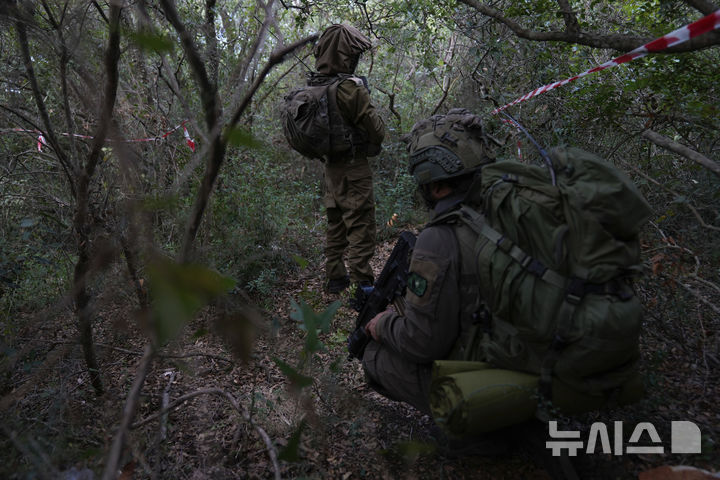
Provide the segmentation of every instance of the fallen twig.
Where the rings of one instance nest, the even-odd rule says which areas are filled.
[[[241,406],[234,397],[230,393],[218,388],[209,388],[195,391],[179,397],[157,412],[144,419],[137,422],[130,426],[131,429],[136,429],[154,420],[187,401],[198,396],[205,395],[217,395],[225,398],[231,405],[256,431],[265,444],[268,455],[273,465],[275,472],[275,478],[280,480],[280,467],[275,446],[270,438],[263,428],[254,423],[248,410]]]
[[[169,377],[167,385],[163,392],[162,397],[162,409],[167,411],[161,416],[160,427],[160,440],[163,441],[166,439],[167,431],[167,425],[168,415],[167,408],[169,404],[169,392],[173,382],[174,382],[176,375],[174,371],[169,371],[164,374]]]
[[[145,347],[144,355],[140,361],[135,379],[126,401],[123,412],[121,423],[115,435],[102,477],[103,480],[114,480],[117,476],[118,467],[125,439],[138,404],[141,390],[151,366],[156,351],[150,342]]]
[[[684,283],[680,281],[675,282],[693,295],[717,314],[720,315],[720,308],[712,303],[708,300],[698,291],[694,289],[688,284]]]
[[[235,362],[231,359],[216,355],[199,352],[189,352],[191,353],[179,354],[166,354],[158,353],[155,357],[163,359],[177,359],[195,357],[203,357],[220,361],[233,365]],[[45,343],[50,343],[52,348],[57,345],[80,345],[79,341],[60,341],[49,339],[42,339],[26,337],[16,337],[20,340],[44,342]],[[132,350],[103,343],[96,342],[95,346],[104,348],[136,356],[140,356],[144,355],[144,352],[137,350]]]

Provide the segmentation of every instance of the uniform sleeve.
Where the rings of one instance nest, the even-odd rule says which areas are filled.
[[[380,145],[385,135],[385,126],[383,121],[376,111],[375,107],[371,102],[370,95],[365,87],[356,83],[351,78],[340,83],[337,90],[337,97],[338,107],[345,120],[352,124],[360,127],[368,133],[368,142],[373,145]]]
[[[405,358],[418,363],[425,363],[444,358],[449,354],[457,339],[460,329],[459,315],[458,256],[457,244],[452,230],[445,226],[435,226],[422,231],[417,240],[411,261],[406,297],[405,315],[388,314],[380,318],[376,327],[380,342],[399,353]]]

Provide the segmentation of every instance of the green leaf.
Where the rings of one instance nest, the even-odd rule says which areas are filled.
[[[171,52],[174,48],[174,42],[169,38],[165,36],[149,32],[128,32],[127,34],[129,38],[143,50],[149,51],[153,51],[157,53]]]
[[[229,143],[236,146],[254,148],[258,148],[262,147],[262,143],[254,137],[251,133],[244,129],[239,127],[232,127],[227,131],[226,136]]]
[[[306,259],[297,255],[292,255],[292,258],[299,267],[304,270],[309,264],[309,261]]]
[[[271,358],[276,364],[281,371],[289,380],[294,388],[301,389],[310,386],[313,382],[312,378],[301,374],[297,370],[281,360],[276,357]]]
[[[313,309],[302,300],[299,305],[293,300],[292,303],[293,310],[290,317],[300,323],[299,328],[307,332],[305,343],[304,351],[307,355],[322,348],[322,344],[319,342],[317,332],[317,316]]]
[[[179,197],[176,195],[150,195],[143,198],[141,204],[143,209],[149,211],[171,210],[175,208],[179,205],[180,201]]]
[[[399,456],[409,463],[415,462],[420,456],[431,455],[436,451],[436,447],[431,444],[423,442],[411,440],[412,441],[402,441],[393,445],[391,450],[388,450],[380,453],[389,454],[394,454]]]
[[[225,293],[234,286],[235,282],[204,266],[192,264],[179,264],[168,259],[164,259],[148,265],[148,272],[150,292],[153,301],[153,327],[159,343],[163,344],[178,334],[181,329],[193,316],[200,308],[206,305],[212,300]]]
[[[203,327],[197,329],[192,335],[193,340],[194,339],[198,339],[210,333],[208,329]]]
[[[337,300],[330,305],[326,310],[319,315],[318,320],[318,327],[322,333],[328,333],[330,329],[332,319],[336,313],[339,308],[342,304],[341,300]]]
[[[282,449],[278,456],[278,459],[289,462],[297,462],[300,458],[298,453],[302,433],[306,426],[306,421],[302,420],[300,424],[293,433],[288,441],[287,445]]]
[[[317,313],[302,299],[298,305],[293,299],[292,304],[293,310],[290,317],[300,323],[299,328],[307,332],[304,351],[308,355],[323,348],[323,344],[318,340],[318,333],[327,333],[330,329],[331,320],[343,302],[335,300],[326,310],[319,314]]]

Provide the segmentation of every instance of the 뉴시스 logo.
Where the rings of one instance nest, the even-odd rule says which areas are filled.
[[[601,422],[596,422],[591,425],[585,449],[586,454],[601,453],[618,455],[629,454],[665,454],[665,448],[654,425],[649,422],[640,422],[634,427],[626,446],[623,440],[623,421],[614,421],[612,428],[612,444],[607,425]],[[671,430],[670,453],[677,454],[701,454],[701,433],[699,427],[692,421],[671,421]],[[566,449],[569,456],[577,456],[579,450],[584,449],[580,431],[575,430],[559,431],[557,421],[549,421],[548,426],[549,435],[552,440],[546,442],[546,448],[551,449],[553,456],[560,456]]]

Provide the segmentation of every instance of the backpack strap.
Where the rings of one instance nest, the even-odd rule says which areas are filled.
[[[456,209],[439,215],[427,224],[426,227],[444,225],[452,227],[455,233],[456,246],[460,256],[460,267],[459,276],[461,301],[460,310],[460,317],[461,339],[455,345],[448,358],[456,360],[476,361],[481,359],[483,350],[481,339],[484,333],[489,332],[491,323],[490,313],[479,293],[480,289],[479,278],[476,261],[472,261],[477,255],[479,249],[477,243],[477,234],[463,221],[458,220],[458,213]]]
[[[330,140],[333,141],[335,136],[339,134],[344,141],[350,143],[353,157],[355,156],[354,145],[352,145],[352,136],[349,129],[345,128],[345,122],[339,109],[337,102],[337,91],[339,84],[348,77],[337,75],[327,86],[326,94],[328,103],[328,120],[330,131],[334,133],[330,136]],[[331,150],[333,150],[333,146],[331,145]]]
[[[445,216],[453,215],[463,222],[509,256],[525,270],[542,280],[551,284],[560,289],[564,290],[566,294],[558,312],[557,326],[554,338],[541,366],[539,385],[541,397],[550,400],[552,395],[552,373],[561,351],[568,345],[570,340],[568,336],[572,326],[575,309],[585,292],[570,287],[578,284],[563,275],[547,267],[543,263],[526,253],[518,246],[508,238],[490,226],[483,215],[466,205],[462,205],[459,209]]]
[[[539,278],[563,290],[568,286],[567,277],[547,267],[540,261],[526,253],[511,240],[490,226],[483,215],[468,206],[462,205],[457,212],[457,216],[473,229],[476,233],[483,236],[512,258],[524,268],[525,270]]]
[[[630,299],[632,292],[619,278],[602,284],[591,283],[577,277],[568,277],[550,268],[528,254],[511,240],[490,226],[483,214],[462,203],[459,208],[438,216],[427,225],[434,225],[445,223],[462,222],[497,249],[501,250],[526,271],[565,292],[557,314],[557,323],[554,337],[541,363],[539,386],[541,396],[548,401],[552,398],[552,381],[553,371],[563,349],[573,341],[570,335],[572,329],[574,312],[586,294],[592,293],[616,295],[622,300]],[[482,344],[485,345],[490,341],[488,325],[492,316],[483,305],[475,305],[476,310],[474,326],[465,350],[470,352],[478,334],[482,334]],[[479,241],[476,245],[473,258],[477,258],[481,249],[488,243]],[[481,280],[477,278],[474,283],[478,285]],[[475,267],[475,276],[479,275]]]
[[[368,88],[363,78],[347,74],[338,74],[327,84],[328,118],[329,126],[332,133],[331,137],[331,141],[340,139],[340,145],[349,145],[349,151],[351,158],[355,159],[359,147],[365,147],[362,135],[356,127],[347,124],[339,108],[337,101],[337,90],[339,86],[343,81],[348,80],[352,81],[359,87]],[[333,150],[333,144],[330,149]]]

